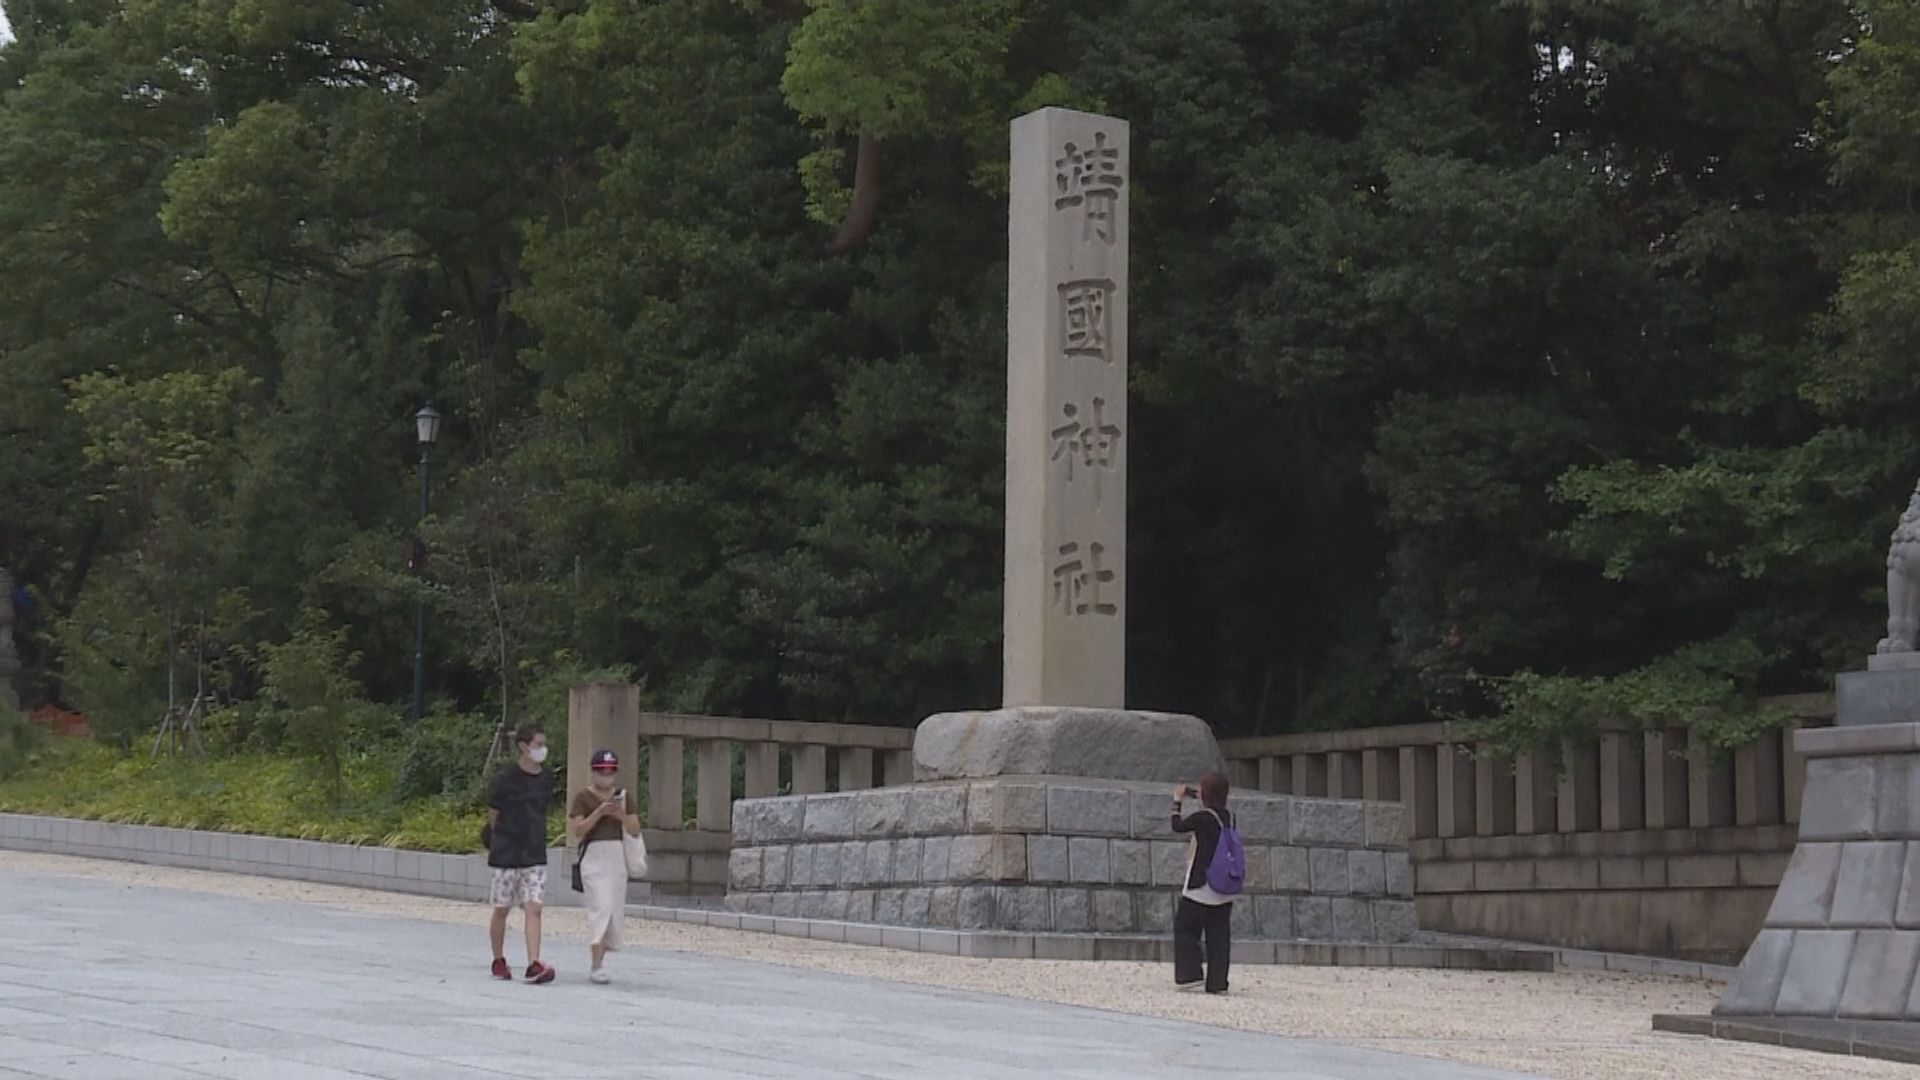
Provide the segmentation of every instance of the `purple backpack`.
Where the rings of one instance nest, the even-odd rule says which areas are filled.
[[[1235,896],[1243,893],[1246,868],[1244,848],[1237,830],[1226,823],[1219,813],[1209,810],[1221,825],[1220,835],[1212,858],[1206,869],[1207,884],[1214,892],[1224,896]]]

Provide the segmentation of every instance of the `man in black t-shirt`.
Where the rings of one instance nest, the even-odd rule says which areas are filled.
[[[488,810],[491,921],[492,971],[495,978],[511,981],[513,973],[504,956],[505,933],[511,908],[523,908],[528,959],[525,980],[539,985],[553,981],[556,971],[540,961],[541,919],[547,864],[546,810],[550,799],[549,779],[542,769],[547,755],[546,734],[536,725],[524,725],[514,733],[519,759],[496,776],[489,787]]]

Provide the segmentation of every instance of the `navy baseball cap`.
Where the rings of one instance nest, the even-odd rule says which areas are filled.
[[[590,762],[590,768],[594,770],[617,770],[619,766],[619,761],[614,751],[602,749],[593,753]]]

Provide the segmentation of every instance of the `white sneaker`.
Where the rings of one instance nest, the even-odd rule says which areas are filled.
[[[591,971],[589,976],[590,982],[600,985],[604,985],[610,983],[611,979],[610,975],[601,969],[596,969]]]

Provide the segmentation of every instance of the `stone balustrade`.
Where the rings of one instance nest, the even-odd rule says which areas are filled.
[[[644,782],[650,881],[656,893],[722,896],[726,888],[735,799],[789,794],[822,794],[908,783],[912,776],[911,729],[794,721],[680,715],[640,711],[637,686],[619,683],[597,683],[574,688],[569,701],[569,797],[587,782],[589,754],[610,747],[621,757],[623,783]],[[685,795],[690,781],[694,794],[692,819],[688,819]],[[635,767],[645,746],[643,778]]]
[[[1606,729],[1593,738],[1503,760],[1479,742],[1471,725],[1444,723],[1230,740],[1221,743],[1235,788],[1302,796],[1398,802],[1405,808],[1423,928],[1556,944],[1724,961],[1736,960],[1758,929],[1793,848],[1807,769],[1787,731],[1832,724],[1832,696],[1808,695],[1776,700],[1795,717],[1793,724],[1730,753],[1716,752],[1681,728],[1656,731]]]

